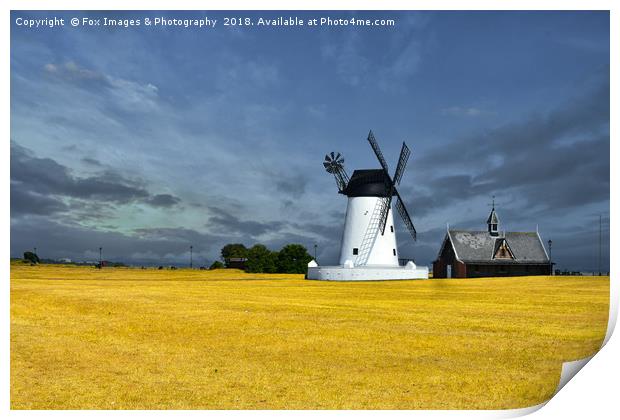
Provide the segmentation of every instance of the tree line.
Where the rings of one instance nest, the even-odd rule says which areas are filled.
[[[262,244],[256,244],[248,249],[245,245],[238,243],[225,245],[221,251],[221,256],[224,263],[217,261],[212,264],[210,268],[219,268],[230,267],[231,260],[239,258],[245,260],[244,264],[246,272],[255,273],[287,273],[291,274],[296,273],[301,274],[305,273],[307,269],[307,265],[313,258],[304,246],[299,244],[291,244],[285,245],[280,251],[272,251]]]
[[[209,267],[210,269],[229,268],[233,265],[237,267],[241,266],[246,272],[255,273],[273,273],[304,274],[307,270],[307,265],[313,258],[304,246],[299,244],[287,244],[278,251],[272,251],[262,244],[256,244],[248,249],[244,244],[237,243],[225,245],[221,251],[221,257],[224,262],[220,261],[216,261]],[[48,260],[42,261],[35,252],[25,251],[23,261],[28,262],[34,265],[43,262],[52,262],[65,263],[61,261]],[[122,263],[116,263],[105,261],[105,266],[122,267],[127,266]],[[72,263],[78,265],[80,263]]]

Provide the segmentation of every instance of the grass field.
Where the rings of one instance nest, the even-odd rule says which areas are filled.
[[[600,346],[606,331],[609,299],[609,277],[541,277],[349,283],[306,281],[295,275],[254,275],[232,270],[215,271],[115,269],[13,265],[11,269],[11,408],[16,409],[232,409],[408,409],[517,408],[537,404],[549,398],[558,384],[562,362],[592,355]]]

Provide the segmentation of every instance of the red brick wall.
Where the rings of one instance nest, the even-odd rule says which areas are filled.
[[[453,277],[459,278],[463,278],[467,277],[467,268],[465,264],[461,262],[457,261],[455,261],[455,265],[453,267]]]
[[[452,246],[449,239],[445,239],[445,245],[441,254],[437,260],[433,262],[433,278],[447,278],[447,265],[452,265],[452,278],[458,277],[456,278],[466,277],[466,266],[456,259]]]
[[[446,265],[444,261],[438,259],[433,262],[433,278],[445,278],[447,274],[446,271]]]

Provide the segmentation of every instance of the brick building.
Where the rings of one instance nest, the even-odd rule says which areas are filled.
[[[433,263],[433,278],[491,277],[506,276],[547,275],[552,274],[552,265],[538,232],[499,232],[499,219],[494,206],[487,220],[487,231],[469,231],[448,229],[443,241],[437,258]]]

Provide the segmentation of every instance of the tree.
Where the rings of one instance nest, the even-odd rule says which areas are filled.
[[[261,244],[256,244],[247,251],[247,256],[248,260],[246,263],[246,271],[253,273],[272,273],[277,272],[277,253],[271,251],[265,246]]]
[[[213,262],[209,268],[210,269],[221,269],[225,268],[224,264],[221,262],[217,260]]]
[[[228,259],[233,258],[247,258],[247,248],[242,244],[236,243],[238,244],[228,244],[223,247],[221,251],[221,255],[223,260],[225,261],[228,267]]]
[[[278,272],[285,273],[295,273],[302,274],[307,272],[307,264],[313,259],[305,247],[299,244],[290,244],[283,247],[278,254]]]
[[[26,251],[25,253],[24,251],[23,257],[24,261],[27,261],[33,264],[36,264],[40,262],[39,257],[35,253],[30,251]]]

